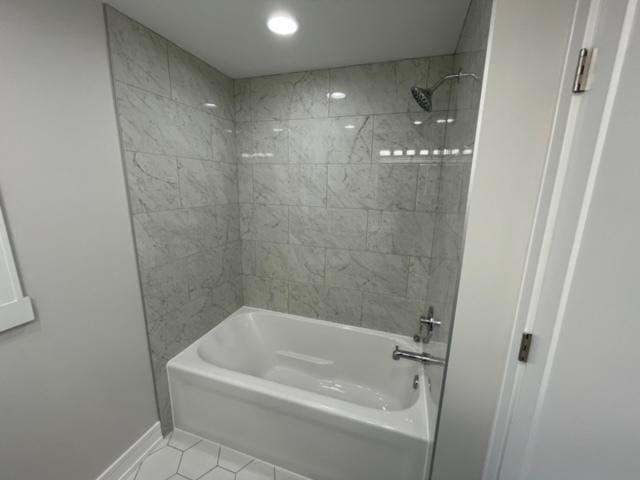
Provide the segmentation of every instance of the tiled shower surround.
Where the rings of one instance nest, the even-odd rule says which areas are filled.
[[[242,305],[241,250],[233,112],[233,81],[175,45],[107,6],[106,11],[115,95],[136,244],[157,397],[163,429],[170,430],[171,418],[165,365],[169,359]],[[205,101],[215,103],[217,108],[204,108]]]
[[[409,93],[410,86],[431,84],[471,58],[451,55],[253,78],[233,80],[138,23],[106,7],[115,94],[160,415],[166,432],[171,426],[165,362],[243,304],[411,335],[415,332],[418,317],[432,304],[444,325],[435,332],[435,340],[447,340],[460,264],[463,225],[476,115],[479,84],[443,85],[434,96],[434,113],[421,112]]]
[[[447,319],[458,269],[471,155],[463,154],[464,137],[454,155],[444,149],[446,133],[459,119],[464,130],[465,112],[448,112],[450,86],[446,85],[435,94],[434,113],[421,112],[409,93],[410,86],[430,84],[453,70],[453,55],[236,80],[235,109],[245,304],[410,335],[416,332],[417,319],[432,303],[440,317]],[[447,339],[447,327],[435,333],[438,339]]]

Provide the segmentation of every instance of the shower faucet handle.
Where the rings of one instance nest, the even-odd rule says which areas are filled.
[[[419,332],[413,337],[415,342],[428,343],[431,339],[432,333],[435,326],[441,326],[442,322],[436,319],[434,315],[434,310],[433,306],[429,306],[427,314],[419,317]],[[427,334],[423,335],[423,331],[426,327],[426,333]]]

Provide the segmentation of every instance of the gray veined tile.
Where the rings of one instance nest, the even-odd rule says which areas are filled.
[[[233,164],[206,160],[178,158],[178,168],[180,191],[180,199],[183,207],[192,207],[208,205],[218,205],[238,202],[237,166]]]
[[[289,312],[293,314],[322,319],[349,325],[361,326],[362,293],[357,290],[348,290],[343,288],[325,287],[319,284],[309,284],[290,282],[289,287]]]
[[[325,247],[363,249],[366,245],[366,214],[365,210],[328,209],[317,207],[292,207],[290,209],[290,228],[289,239],[292,244]]]
[[[241,254],[242,262],[242,273],[246,275],[256,275],[256,242],[251,240],[242,240],[242,250]]]
[[[253,165],[247,165],[240,164],[238,167],[238,187],[239,203],[253,203],[254,194],[253,183]]]
[[[170,84],[167,57],[167,41],[160,36],[107,5],[106,13],[112,71],[115,79],[157,94],[168,96],[170,92]]]
[[[213,160],[229,163],[237,163],[237,158],[235,140],[235,126],[233,121],[210,115],[212,138],[212,156]]]
[[[210,111],[215,115],[219,115],[229,119],[233,119],[233,80],[225,76],[213,67],[191,54],[173,44],[169,44],[168,53],[173,99],[199,108],[205,103],[212,103],[217,106]]]
[[[169,99],[116,81],[115,86],[117,107],[120,123],[121,136],[124,149],[148,153],[152,153],[199,158],[211,158],[211,136],[209,115],[201,110],[174,102]]]
[[[326,193],[326,185],[327,167],[322,165],[254,165],[253,170],[253,191],[255,203],[273,204],[320,206],[325,205]]]
[[[367,116],[354,116],[323,119],[290,120],[289,125],[290,132],[289,151],[290,159],[292,163],[316,164],[331,163],[343,164],[348,163],[371,163],[371,149],[373,130],[373,117]]]
[[[258,460],[254,460],[247,466],[238,472],[236,476],[237,480],[275,480],[275,470],[274,466],[265,463]]]
[[[434,234],[432,256],[434,258],[441,258],[461,260],[464,237],[464,226],[465,216],[463,213],[455,214],[449,214],[445,213],[437,215],[436,224]]]
[[[179,461],[180,463],[181,453],[179,450],[169,447],[164,447],[147,457],[141,466],[135,480],[151,480],[166,479],[177,472]]]
[[[251,98],[251,78],[246,78],[244,79],[238,79],[234,81],[234,98],[235,112],[234,119],[239,122],[249,121],[253,121]]]
[[[221,447],[205,440],[202,440],[184,452],[179,466],[178,473],[190,479],[195,480],[218,465],[218,459]]]
[[[172,157],[131,152],[125,152],[125,167],[130,198],[131,210],[133,214],[144,212],[149,212],[174,209],[180,206],[179,200],[177,166],[176,159]]]
[[[446,147],[450,150],[456,149],[460,152],[458,156],[453,157],[449,157],[448,161],[453,160],[471,162],[471,154],[463,152],[468,149],[472,151],[475,139],[477,120],[477,109],[469,109],[467,110],[457,110],[448,112],[448,119],[453,121],[447,125],[446,142]]]
[[[402,297],[398,297],[382,295],[374,295],[365,293],[363,304],[363,327],[370,328],[409,336],[413,336],[417,331],[418,318],[425,313],[425,304],[424,300],[413,300]]]
[[[286,122],[267,121],[269,122],[242,122],[236,124],[237,153],[239,162],[247,164],[256,163],[288,163],[288,130]]]
[[[420,112],[421,108],[415,101],[410,93],[411,86],[417,86],[423,87],[427,84],[430,60],[433,57],[424,57],[397,61],[395,62],[396,80],[396,92],[394,112]]]
[[[384,210],[414,210],[417,184],[418,165],[409,165],[400,164],[396,165],[328,165],[328,180],[327,203],[328,207],[377,209]]]
[[[241,235],[243,240],[257,240],[280,243],[287,243],[289,235],[289,207],[278,205],[268,205],[240,204],[240,221]]]
[[[231,448],[222,447],[220,454],[219,463],[220,466],[228,470],[233,472],[237,472],[244,467],[250,463],[253,459],[249,456],[237,451],[230,449]]]
[[[302,118],[326,117],[328,113],[328,103],[327,94],[329,87],[329,73],[326,69],[278,75],[251,78],[251,106],[254,120],[280,120]]]
[[[435,313],[435,317],[443,322],[442,326],[434,330],[434,340],[447,341],[451,325],[453,313],[453,308],[455,304],[460,270],[460,264],[459,260],[453,259],[432,259],[431,270],[427,293],[427,303],[434,306]]]
[[[463,78],[451,85],[451,110],[470,109],[477,111],[480,98],[482,84],[481,80],[484,68],[485,52],[482,51],[457,54],[454,56],[453,67],[454,71],[462,70],[468,73],[474,73],[481,79],[475,79],[471,77]]]
[[[398,295],[406,295],[407,287],[409,268],[409,259],[405,256],[367,252],[340,250],[331,250],[327,250],[326,281],[327,286],[342,287],[374,293]]]
[[[440,189],[440,184],[441,164],[423,164],[419,166],[417,193],[416,196],[416,210],[428,212],[436,212],[438,208],[438,197]]]
[[[149,268],[141,268],[141,278],[143,293],[143,297],[146,309],[147,321],[152,322],[171,311],[175,310],[186,303],[189,299],[189,291],[187,279],[187,261],[184,259],[179,259],[168,263]]]
[[[180,450],[186,450],[190,448],[200,441],[201,441],[201,438],[184,431],[175,429],[171,434],[169,441],[169,445]]]
[[[367,249],[383,253],[392,253],[406,255],[427,256],[431,255],[433,237],[436,214],[416,212],[390,212],[368,211]]]
[[[395,67],[393,62],[381,63],[353,66],[331,69],[331,91],[344,93],[346,97],[339,99],[330,99],[329,110],[330,116],[364,115],[375,113],[385,113],[394,112],[397,104],[396,97],[397,92]]]
[[[288,244],[281,244],[257,242],[256,247],[256,275],[260,277],[288,279]]]
[[[427,294],[428,283],[430,278],[431,268],[431,260],[426,257],[410,257],[409,266],[408,288],[407,297],[418,298],[426,298]]]
[[[271,278],[264,278],[253,276],[243,275],[243,288],[245,303],[246,305],[260,308],[264,308],[283,312],[287,312],[288,298],[288,286],[286,280]]]
[[[466,209],[467,198],[470,178],[471,164],[467,163],[449,164],[443,164],[440,179],[440,187],[438,199],[438,211],[449,213],[464,213]]]
[[[446,112],[442,113],[434,112],[428,113],[423,112],[419,113],[406,113],[374,116],[373,151],[373,159],[380,163],[399,163],[438,162],[439,158],[433,156],[434,150],[441,150],[445,144],[445,135],[446,123],[438,123],[438,120],[445,122],[447,117]]]

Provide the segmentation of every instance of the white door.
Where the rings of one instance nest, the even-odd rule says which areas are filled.
[[[561,96],[558,109],[560,114],[539,204],[539,216],[532,238],[533,249],[523,288],[519,323],[510,353],[513,364],[507,372],[485,473],[484,480],[640,479],[640,347],[640,252],[636,250],[640,244],[640,39],[638,0],[594,0],[583,3],[576,15],[578,23],[574,46],[588,47],[594,52],[587,92],[581,94]],[[534,333],[534,340],[528,362],[517,364],[514,359],[522,330]],[[567,58],[577,58],[577,49]]]

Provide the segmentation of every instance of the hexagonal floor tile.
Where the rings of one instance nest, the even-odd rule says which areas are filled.
[[[220,467],[218,467],[213,470],[202,477],[198,480],[235,480],[235,474]]]
[[[195,480],[214,468],[218,463],[220,448],[219,446],[206,440],[203,440],[183,452],[182,460],[179,467],[178,473],[190,479]]]
[[[163,447],[153,453],[146,458],[141,465],[135,478],[137,480],[166,480],[177,472],[181,456],[181,452],[171,447]]]
[[[251,462],[253,458],[249,456],[234,450],[224,447],[222,447],[219,460],[219,465],[224,468],[228,470],[233,472],[237,472]]]

